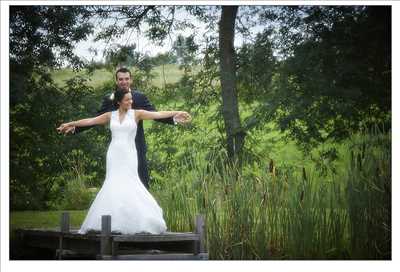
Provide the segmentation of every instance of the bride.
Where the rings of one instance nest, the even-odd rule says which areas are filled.
[[[60,132],[64,132],[74,126],[78,127],[109,124],[112,135],[112,139],[107,152],[106,163],[106,176],[102,187],[96,196],[78,233],[84,234],[91,230],[97,231],[101,231],[101,215],[111,215],[111,230],[114,232],[119,232],[123,234],[132,234],[142,232],[157,234],[165,232],[167,228],[163,216],[163,212],[154,198],[146,189],[140,180],[138,175],[137,158],[135,143],[136,130],[138,121],[143,120],[149,120],[173,117],[181,123],[190,122],[191,117],[187,112],[181,111],[165,111],[153,112],[142,110],[132,110],[132,104],[133,102],[131,93],[121,90],[117,90],[114,95],[114,102],[118,108],[116,111],[108,112],[96,117],[61,124],[57,129]]]

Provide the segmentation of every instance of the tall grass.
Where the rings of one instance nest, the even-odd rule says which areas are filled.
[[[354,136],[352,141],[348,142],[340,155],[343,159],[344,169],[321,177],[319,170],[310,167],[295,171],[271,164],[268,168],[269,161],[260,161],[256,164],[246,165],[240,170],[235,166],[228,166],[225,154],[221,152],[207,159],[204,154],[196,153],[178,168],[178,171],[169,175],[167,186],[160,185],[151,188],[164,210],[169,229],[175,231],[191,231],[193,227],[193,219],[197,213],[205,214],[207,225],[207,243],[211,259],[391,259],[391,253],[391,142],[390,135],[378,134],[367,134],[359,136]]]
[[[391,156],[390,139],[381,134],[377,134],[373,137],[366,135],[359,135],[352,144],[354,148],[350,153],[348,168],[348,172],[352,174],[347,176],[347,199],[350,224],[351,250],[355,258],[364,258],[365,255],[372,259],[390,258],[391,254]]]

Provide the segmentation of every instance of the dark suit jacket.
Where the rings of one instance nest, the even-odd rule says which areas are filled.
[[[138,157],[138,173],[141,180],[145,187],[149,189],[149,176],[146,158],[147,147],[146,145],[143,126],[143,121],[139,121],[135,140]],[[156,111],[155,107],[153,106],[144,94],[136,90],[132,91],[133,102],[132,107],[134,109],[141,109],[149,111]],[[102,105],[100,109],[97,113],[98,116],[106,112],[117,110],[117,107],[113,105],[112,101],[109,94],[103,98]],[[168,118],[164,119],[157,119],[157,121],[170,124],[174,124],[173,118]],[[76,127],[75,134],[79,133],[92,127],[92,126],[88,127]]]

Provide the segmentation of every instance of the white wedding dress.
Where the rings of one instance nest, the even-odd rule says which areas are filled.
[[[165,232],[167,228],[163,216],[163,212],[153,197],[147,190],[139,178],[137,169],[138,167],[135,140],[137,125],[135,121],[135,111],[129,109],[121,123],[119,120],[119,110],[111,112],[110,128],[112,133],[112,139],[108,149],[106,161],[106,175],[104,183],[93,202],[83,223],[78,233],[84,234],[91,230],[97,231],[101,231],[101,219],[102,215],[111,215],[111,230],[114,232],[120,232],[123,234],[131,234],[143,232],[158,234]]]

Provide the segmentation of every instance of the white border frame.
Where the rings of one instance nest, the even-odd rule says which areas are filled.
[[[209,269],[235,271],[260,271],[269,270],[292,271],[336,271],[340,270],[347,271],[378,271],[382,269],[386,271],[394,271],[399,262],[399,255],[397,250],[399,225],[397,216],[398,210],[398,200],[395,196],[399,190],[397,182],[392,182],[392,194],[393,198],[392,207],[392,261],[212,261],[204,262],[182,261],[65,261],[61,262],[55,261],[9,261],[9,125],[9,104],[8,36],[8,11],[10,5],[80,5],[84,4],[93,5],[125,5],[129,4],[144,5],[150,4],[155,5],[247,5],[392,5],[392,65],[393,69],[392,78],[392,122],[393,126],[392,137],[393,162],[399,162],[399,141],[400,133],[397,121],[399,116],[397,90],[399,86],[398,67],[399,56],[397,51],[400,45],[394,29],[400,23],[400,4],[395,1],[190,1],[60,1],[1,1],[1,86],[0,90],[1,110],[1,166],[0,170],[1,178],[1,263],[0,271],[27,271],[31,272],[38,271],[89,271],[93,270],[122,271],[146,271],[150,270],[167,271],[208,271]],[[393,175],[392,181],[396,181],[399,176],[399,171],[392,162]]]

